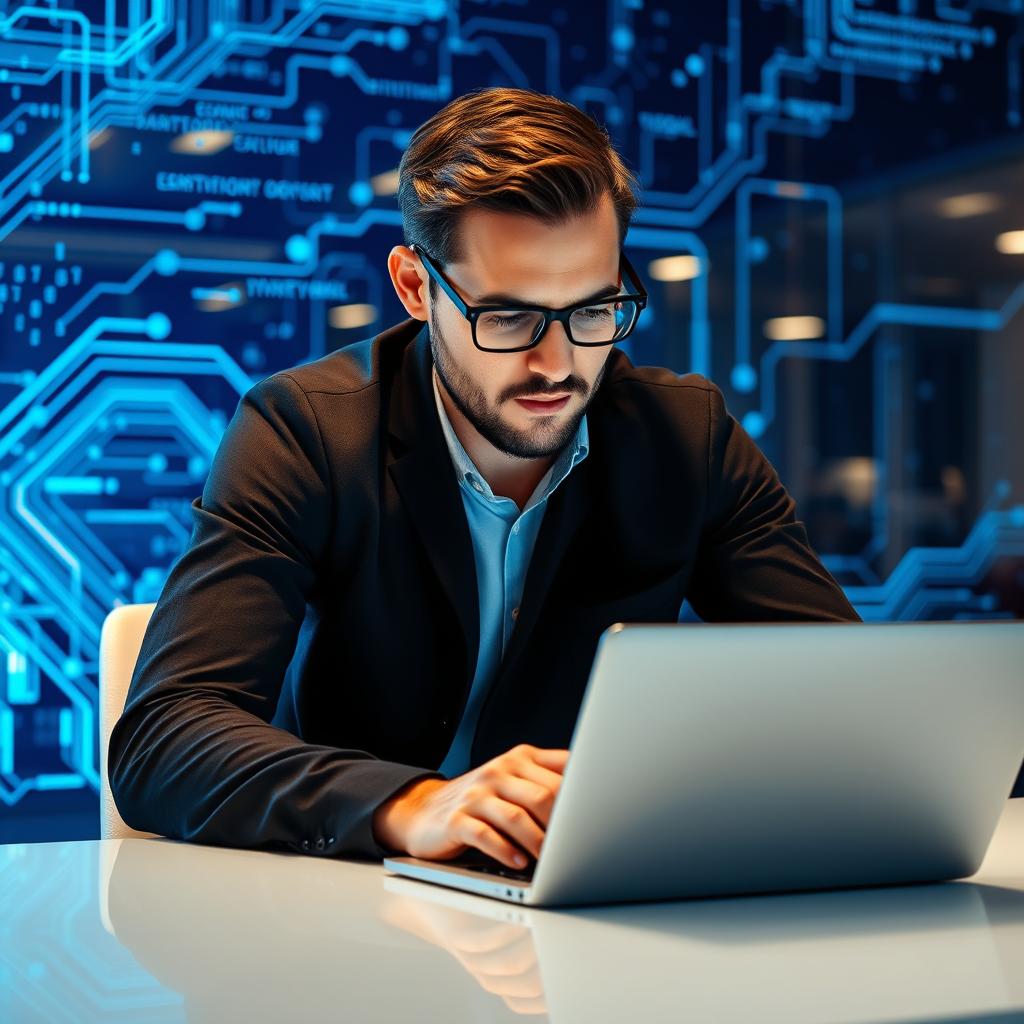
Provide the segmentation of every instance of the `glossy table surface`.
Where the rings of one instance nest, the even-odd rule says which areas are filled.
[[[916,886],[553,910],[528,909],[393,876],[376,863],[202,846],[162,838],[0,845],[0,1021],[503,1021],[529,1016],[561,1022],[1024,1020],[1024,800],[1009,801],[980,871],[971,880]]]

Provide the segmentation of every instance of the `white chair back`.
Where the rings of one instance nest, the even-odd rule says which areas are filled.
[[[131,829],[121,818],[111,793],[107,770],[107,750],[113,726],[123,711],[128,689],[144,636],[155,603],[120,605],[107,615],[102,626],[99,655],[99,697],[101,838],[105,839],[150,837],[155,834]]]

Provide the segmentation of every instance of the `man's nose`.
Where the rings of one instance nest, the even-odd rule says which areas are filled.
[[[536,373],[554,381],[564,380],[572,373],[574,360],[573,346],[562,324],[557,321],[551,321],[538,343],[527,352],[529,369]]]

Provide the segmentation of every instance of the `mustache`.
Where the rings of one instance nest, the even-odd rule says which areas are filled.
[[[571,395],[576,393],[585,395],[589,392],[585,384],[577,378],[571,378],[565,382],[552,386],[539,383],[531,387],[523,386],[518,388],[513,392],[507,393],[502,400],[508,400],[517,398],[534,399],[542,399],[552,396],[563,396],[567,393]]]

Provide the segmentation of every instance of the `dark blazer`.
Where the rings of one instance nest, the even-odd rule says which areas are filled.
[[[478,643],[478,599],[471,537],[431,391],[429,337],[424,323],[409,319],[375,337],[265,378],[243,396],[221,441],[201,496],[192,501],[194,524],[189,544],[171,569],[147,630],[122,715],[111,732],[108,766],[113,796],[125,823],[138,829],[211,844],[378,858],[390,852],[372,838],[372,813],[380,803],[416,777],[435,777],[453,736],[473,677]],[[470,756],[474,767],[520,743],[568,748],[599,636],[615,621],[676,621],[685,597],[703,620],[860,620],[844,593],[816,556],[780,478],[750,436],[727,411],[719,388],[703,376],[633,365],[621,349],[612,349],[600,389],[588,410],[590,452],[551,496],[532,555],[515,632],[483,706]]]

